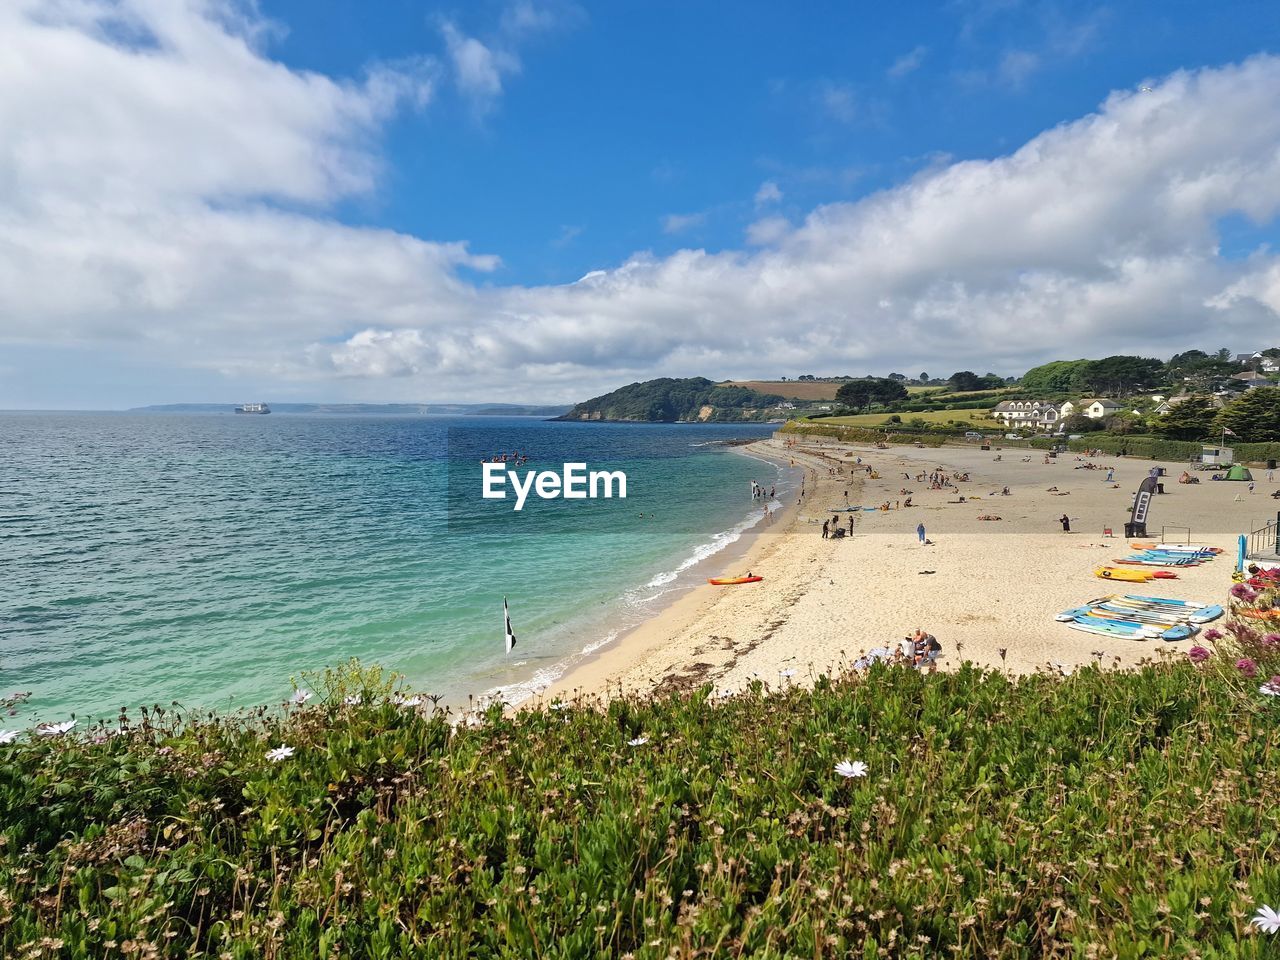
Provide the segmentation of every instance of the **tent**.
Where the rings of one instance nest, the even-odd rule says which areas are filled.
[[[1250,470],[1238,463],[1232,465],[1227,472],[1223,479],[1230,481],[1252,481],[1253,479]]]

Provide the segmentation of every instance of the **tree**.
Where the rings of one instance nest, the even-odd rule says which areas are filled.
[[[1020,386],[1026,391],[1036,394],[1060,393],[1069,391],[1078,373],[1092,361],[1081,359],[1079,360],[1053,361],[1030,369],[1021,377]]]
[[[1101,420],[1088,417],[1081,414],[1073,414],[1062,421],[1063,430],[1068,433],[1073,434],[1102,431],[1105,426]]]
[[[1230,429],[1241,442],[1280,442],[1280,388],[1259,388],[1250,390],[1229,404],[1218,414],[1218,426]]]
[[[862,410],[874,404],[887,404],[907,397],[907,390],[902,383],[885,378],[870,377],[852,380],[840,386],[836,394],[836,401],[853,409]]]
[[[1205,395],[1192,395],[1171,407],[1168,412],[1153,421],[1152,428],[1156,435],[1165,439],[1190,441],[1204,439],[1213,434],[1217,412],[1210,397]]]
[[[1222,362],[1229,362],[1232,358],[1231,352],[1227,347],[1222,347],[1217,350],[1213,358]]]
[[[922,372],[919,376],[919,381],[923,383],[927,383],[931,380],[927,372]]]
[[[980,378],[972,371],[958,371],[949,378],[948,382],[953,392],[965,392],[978,390],[982,388],[982,383]]]
[[[888,375],[888,379],[901,382],[907,380],[907,377],[905,375],[898,373],[891,373]]]
[[[1076,371],[1071,386],[1076,391],[1122,396],[1163,383],[1167,379],[1165,363],[1157,359],[1123,355],[1116,355],[1087,363]]]

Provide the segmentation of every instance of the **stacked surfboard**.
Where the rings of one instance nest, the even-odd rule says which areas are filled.
[[[1187,639],[1198,633],[1202,625],[1223,616],[1223,607],[1183,600],[1136,595],[1113,595],[1094,600],[1081,607],[1062,612],[1055,618],[1074,629],[1098,635],[1144,641],[1152,639],[1175,640]]]
[[[1183,545],[1132,543],[1137,552],[1114,562],[1119,566],[1103,566],[1094,571],[1099,578],[1132,582],[1147,582],[1153,579],[1176,579],[1178,575],[1171,570],[1196,566],[1214,559],[1222,551],[1218,548]]]

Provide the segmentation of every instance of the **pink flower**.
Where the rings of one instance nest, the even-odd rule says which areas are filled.
[[[1251,602],[1257,598],[1257,593],[1246,584],[1240,583],[1233,586],[1229,591],[1232,596],[1247,602]]]
[[[1264,636],[1261,640],[1262,645],[1266,647],[1280,647],[1280,634],[1272,633]]]
[[[1257,673],[1257,665],[1255,661],[1249,658],[1242,658],[1236,661],[1236,668],[1245,676],[1251,678],[1255,677]]]
[[[1205,639],[1212,642],[1220,639],[1224,636],[1222,632],[1215,628],[1211,628],[1206,630],[1203,635]]]
[[[1201,663],[1209,659],[1211,655],[1210,650],[1198,645],[1192,647],[1188,652],[1188,658],[1194,663]]]

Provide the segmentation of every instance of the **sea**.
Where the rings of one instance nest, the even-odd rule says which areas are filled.
[[[0,412],[0,695],[31,694],[5,726],[59,719],[112,717],[123,707],[177,702],[189,709],[232,709],[279,704],[312,672],[356,658],[400,674],[413,690],[442,697],[459,711],[480,700],[523,701],[671,601],[732,561],[745,539],[769,525],[768,500],[751,496],[753,482],[794,500],[793,471],[744,452],[737,442],[770,435],[774,425],[573,423],[528,418]],[[510,470],[561,472],[566,461],[626,474],[627,498],[530,499],[516,512],[514,498],[484,498],[482,461],[507,456]],[[504,599],[517,644],[506,650]]]

